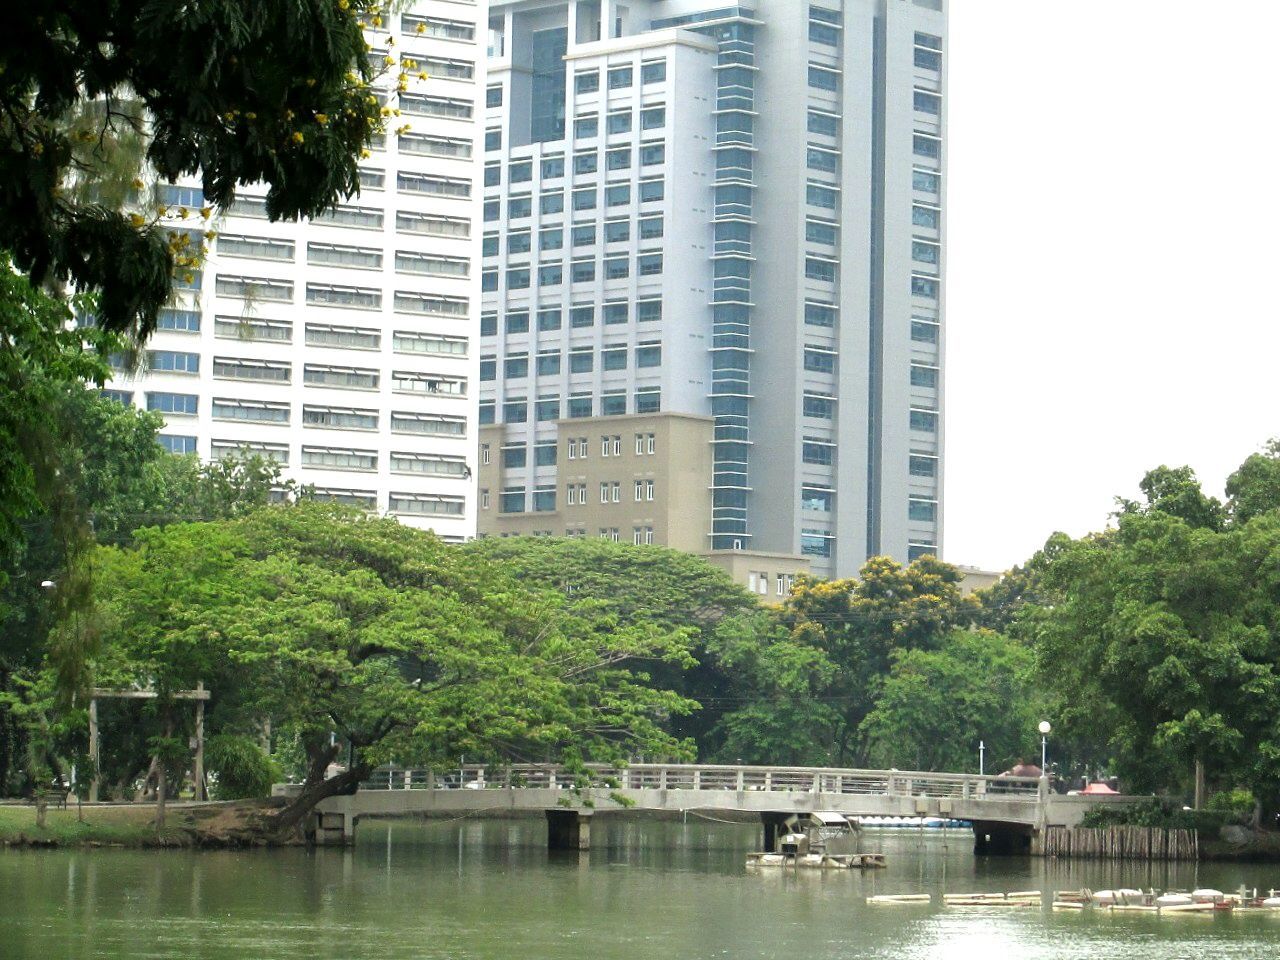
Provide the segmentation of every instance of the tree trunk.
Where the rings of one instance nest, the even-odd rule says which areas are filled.
[[[155,824],[157,832],[162,831],[165,825],[167,792],[167,772],[163,757],[158,753],[153,759],[157,774],[156,813]],[[166,746],[173,733],[174,724],[171,716],[166,716],[164,731],[164,742]]]
[[[273,818],[271,825],[274,832],[279,836],[290,832],[323,800],[349,791],[369,776],[372,768],[365,762],[356,762],[348,769],[331,778],[326,778],[326,770],[339,753],[339,746],[327,744],[313,752],[306,779],[299,794]]]

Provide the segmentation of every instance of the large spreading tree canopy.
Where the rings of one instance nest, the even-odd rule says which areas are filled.
[[[229,206],[238,185],[267,183],[266,206],[271,218],[313,216],[358,189],[358,157],[380,123],[383,107],[368,86],[372,73],[359,19],[380,9],[372,0],[44,0],[7,19],[0,45],[0,246],[35,283],[63,282],[100,295],[95,314],[103,328],[146,337],[170,291],[173,273],[187,255],[166,225],[168,212],[146,205],[139,191],[151,176],[168,181],[199,174],[208,203]]]

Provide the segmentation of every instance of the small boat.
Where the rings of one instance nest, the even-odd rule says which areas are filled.
[[[911,904],[930,903],[932,897],[928,894],[899,894],[895,895],[878,895],[865,898],[868,904],[882,905],[895,904]]]
[[[750,853],[747,858],[747,867],[792,867],[808,869],[856,869],[879,868],[886,866],[884,853],[864,853],[859,851],[860,829],[855,820],[838,813],[819,812],[806,815],[793,815],[785,822],[786,832],[777,838],[776,850]]]
[[[944,904],[950,906],[992,906],[1015,907],[1037,907],[1041,905],[1041,891],[1016,891],[1012,892],[956,894],[944,894]]]
[[[1226,899],[1226,895],[1222,891],[1210,888],[1200,888],[1192,891],[1190,895],[1194,902],[1220,902]]]
[[[1155,901],[1158,906],[1166,908],[1170,907],[1190,905],[1195,903],[1191,895],[1179,893],[1167,893],[1156,897]]]

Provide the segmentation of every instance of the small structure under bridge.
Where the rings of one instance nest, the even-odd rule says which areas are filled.
[[[638,763],[621,769],[591,766],[584,786],[567,767],[551,764],[513,765],[499,768],[467,766],[440,773],[425,769],[385,768],[377,771],[352,794],[328,798],[317,805],[311,826],[319,844],[352,843],[359,819],[410,816],[449,817],[545,813],[550,849],[589,849],[591,824],[596,817],[624,817],[635,812],[730,814],[760,817],[765,851],[774,849],[778,829],[792,815],[829,811],[855,817],[938,817],[972,822],[977,852],[1038,852],[1036,840],[1047,826],[1075,827],[1090,808],[1134,802],[1138,796],[1063,796],[1050,791],[1048,779],[890,770]],[[299,788],[283,783],[274,792],[285,797]]]

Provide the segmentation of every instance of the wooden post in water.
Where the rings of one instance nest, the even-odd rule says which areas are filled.
[[[1196,759],[1195,767],[1194,808],[1198,810],[1203,809],[1206,799],[1206,779],[1204,761],[1198,758]]]

